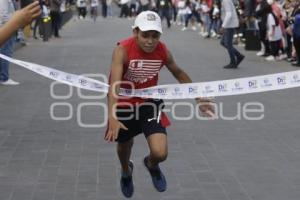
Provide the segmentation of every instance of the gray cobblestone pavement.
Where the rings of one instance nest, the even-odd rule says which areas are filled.
[[[147,153],[147,145],[142,135],[137,137],[133,149],[135,193],[132,199],[145,200],[298,200],[300,196],[300,162],[299,109],[299,88],[286,90],[255,94],[217,98],[217,103],[223,103],[225,116],[235,116],[238,104],[244,105],[248,102],[261,102],[264,106],[264,118],[258,121],[240,120],[223,120],[207,121],[194,119],[182,121],[172,119],[172,126],[168,129],[169,141],[169,156],[167,161],[162,164],[162,169],[166,175],[169,189],[163,193],[156,192],[152,185],[149,175],[142,165],[142,159]],[[99,99],[84,99],[79,97],[77,89],[73,89],[72,97],[65,99],[55,99],[51,97],[50,86],[52,81],[16,66],[11,66],[12,78],[22,83],[17,87],[0,86],[0,200],[111,200],[124,199],[119,188],[120,167],[115,151],[115,145],[104,142],[103,137],[105,128],[83,128],[78,125],[78,119],[87,124],[101,123],[105,120],[103,108],[91,105],[83,107],[81,115],[77,116],[79,104],[86,103],[105,102],[105,98]],[[130,35],[132,20],[112,18],[107,20],[99,19],[95,24],[90,20],[69,22],[62,31],[62,39],[51,39],[47,44],[40,41],[29,41],[27,47],[20,49],[13,55],[18,58],[77,74],[98,73],[108,74],[112,51],[117,41]],[[295,70],[285,62],[269,63],[258,57],[252,52],[245,52],[246,58],[238,70],[226,70],[221,67],[228,62],[226,53],[216,40],[205,40],[193,31],[182,32],[179,27],[172,27],[171,30],[165,30],[163,39],[168,45],[179,65],[189,73],[193,80],[199,82],[242,77]],[[70,104],[74,112],[69,120],[56,121],[51,119],[50,112],[51,105],[57,102]],[[164,69],[160,77],[160,83],[176,83],[173,77]],[[68,116],[70,108],[65,105],[54,109],[55,116]],[[54,88],[55,95],[66,95],[70,92],[67,86],[59,85]],[[180,107],[177,114],[184,117],[187,113],[187,108]],[[81,93],[93,95],[95,94],[84,91]]]

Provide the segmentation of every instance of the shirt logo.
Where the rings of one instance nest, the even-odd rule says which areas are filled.
[[[158,75],[158,73],[162,66],[162,60],[141,60],[135,59],[137,60],[130,60],[128,68],[124,76],[127,80],[137,83],[144,83],[152,79],[156,76]]]

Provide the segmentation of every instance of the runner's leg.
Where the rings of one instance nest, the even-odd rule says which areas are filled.
[[[132,139],[127,142],[123,143],[118,143],[117,148],[117,152],[121,165],[123,171],[125,172],[129,172],[129,168],[128,165],[131,153],[131,151],[133,144],[133,139]]]
[[[167,139],[167,135],[163,133],[154,133],[147,137],[147,141],[150,151],[150,153],[147,165],[151,168],[162,162],[167,159],[168,152]]]

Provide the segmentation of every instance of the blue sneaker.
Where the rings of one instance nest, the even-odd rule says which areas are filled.
[[[147,155],[144,159],[144,164],[145,166],[148,170],[151,176],[154,187],[160,192],[164,192],[165,191],[167,187],[167,183],[165,177],[159,167],[159,165],[155,166],[154,168],[150,169],[147,164],[148,162],[148,157]]]
[[[132,177],[132,173],[131,175],[131,176],[126,177],[122,177],[122,175],[120,180],[121,190],[122,192],[125,197],[129,198],[133,195],[134,189],[133,181]],[[129,167],[130,167],[132,172],[133,172],[133,162],[131,161],[129,161]]]

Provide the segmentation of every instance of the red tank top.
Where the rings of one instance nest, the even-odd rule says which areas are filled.
[[[163,66],[167,64],[167,49],[165,45],[161,42],[159,42],[155,50],[151,53],[147,53],[142,50],[138,45],[134,37],[132,37],[125,40],[119,42],[118,45],[122,46],[125,50],[127,55],[127,59],[123,65],[123,70],[122,81],[127,81],[133,84],[134,89],[139,89],[151,87],[157,85],[158,81],[158,74],[160,70]],[[129,104],[127,103],[133,104],[137,104],[141,103],[146,100],[141,98],[135,97],[132,98],[120,98],[118,101],[119,105],[122,105],[122,103]],[[133,87],[128,84],[121,84],[121,88],[130,88]]]

